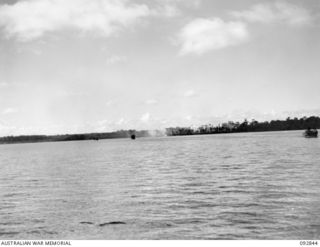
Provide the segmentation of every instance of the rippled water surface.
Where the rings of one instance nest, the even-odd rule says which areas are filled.
[[[143,138],[133,141],[128,139],[70,142],[0,145],[0,239],[194,239],[320,239],[320,139],[305,139],[299,131],[285,132],[255,133],[182,137]]]

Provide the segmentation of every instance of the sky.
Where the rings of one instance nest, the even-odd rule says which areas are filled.
[[[104,132],[122,129],[159,129],[176,126],[196,126],[209,123],[216,124],[231,120],[255,119],[259,121],[316,115],[320,115],[320,29],[320,0],[301,1],[295,0],[127,0],[0,0],[0,136],[28,134],[50,134]]]

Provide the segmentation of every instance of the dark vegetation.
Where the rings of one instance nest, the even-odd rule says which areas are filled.
[[[214,126],[210,124],[201,126],[197,128],[185,127],[166,128],[166,134],[169,136],[190,135],[211,134],[229,133],[250,132],[275,131],[294,130],[303,130],[309,128],[309,127],[315,129],[320,128],[320,118],[316,116],[310,116],[312,117],[294,118],[288,118],[285,120],[273,120],[269,122],[267,121],[263,122],[259,122],[253,119],[250,122],[245,119],[243,122],[232,122],[224,123],[218,126]]]
[[[310,117],[296,118],[288,118],[285,120],[276,120],[261,122],[254,120],[249,121],[245,120],[242,122],[230,122],[221,124],[217,126],[214,126],[210,124],[201,126],[197,128],[185,127],[166,128],[166,135],[170,136],[189,135],[214,134],[227,133],[250,132],[273,131],[296,130],[304,130],[310,127],[314,129],[320,128],[320,117],[314,116]],[[138,138],[141,137],[147,137],[151,136],[149,131],[145,130],[138,131],[132,130],[121,130],[116,132],[98,133],[76,134],[54,135],[30,135],[12,136],[0,137],[0,144],[20,143],[41,142],[73,141],[84,140],[92,140],[122,138],[129,138],[133,135]],[[156,131],[152,136],[163,136],[162,131]]]
[[[144,130],[140,131],[130,130],[120,130],[120,131],[104,133],[98,133],[76,134],[54,135],[30,135],[12,136],[0,137],[0,144],[19,143],[42,142],[49,142],[68,141],[91,140],[107,139],[124,138],[129,138],[134,133],[136,137],[150,137],[149,131]]]

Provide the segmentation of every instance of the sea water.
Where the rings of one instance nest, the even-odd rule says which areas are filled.
[[[173,137],[126,139],[0,145],[0,239],[320,239],[320,140],[303,138],[301,131],[290,131]]]

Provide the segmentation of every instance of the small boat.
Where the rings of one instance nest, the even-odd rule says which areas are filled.
[[[131,136],[132,141],[133,140],[137,139],[136,138],[136,137],[133,133]]]
[[[313,129],[309,128],[304,132],[304,137],[309,138],[316,138],[318,137],[318,133],[317,129]]]

